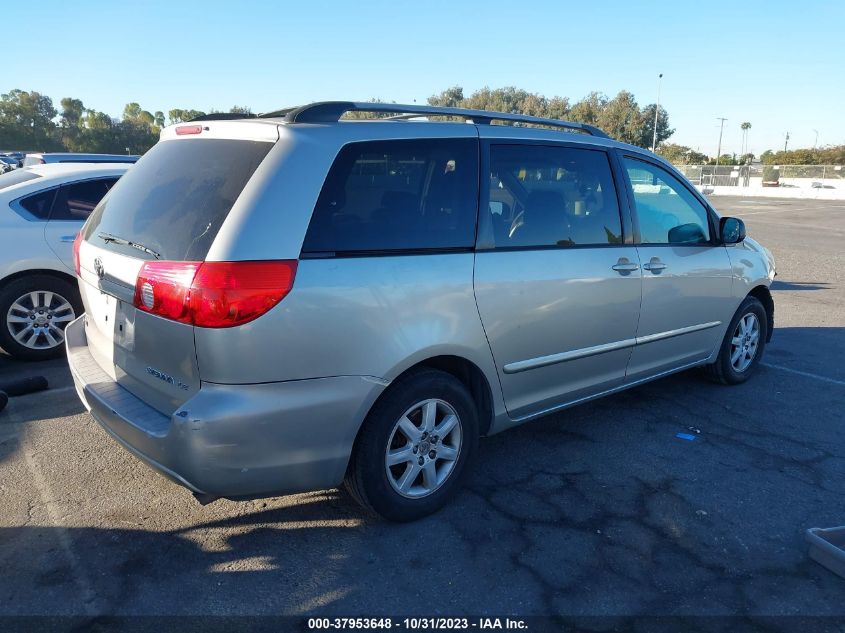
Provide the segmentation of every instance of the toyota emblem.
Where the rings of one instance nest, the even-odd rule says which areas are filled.
[[[94,261],[94,269],[98,277],[101,279],[104,277],[104,269],[102,261],[98,256]]]

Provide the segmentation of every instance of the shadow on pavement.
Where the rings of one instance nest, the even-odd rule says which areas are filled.
[[[826,290],[830,288],[831,284],[819,282],[791,282],[775,280],[770,287],[772,291],[795,291],[818,290]]]

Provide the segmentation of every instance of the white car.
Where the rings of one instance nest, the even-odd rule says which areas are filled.
[[[0,175],[0,348],[14,357],[29,360],[41,360],[60,355],[64,348],[64,328],[83,311],[75,276],[72,251],[74,238],[92,210],[132,164],[102,164],[66,163],[41,165],[16,170]]]

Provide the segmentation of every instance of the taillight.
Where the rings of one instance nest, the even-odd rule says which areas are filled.
[[[138,309],[170,319],[201,327],[222,328],[240,325],[256,319],[280,302],[292,289],[298,261],[294,260],[277,261],[235,262],[182,262],[152,261],[144,263],[136,280],[134,304]]]
[[[80,251],[81,244],[83,240],[82,233],[80,230],[77,234],[74,240],[72,250],[74,266],[77,277],[81,274]]]

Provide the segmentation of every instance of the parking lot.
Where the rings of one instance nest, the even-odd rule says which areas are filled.
[[[775,285],[776,331],[758,374],[747,384],[732,388],[713,385],[691,371],[560,413],[485,440],[465,490],[443,512],[413,524],[390,524],[365,517],[344,492],[334,490],[269,500],[199,506],[188,492],[154,474],[107,437],[79,404],[63,360],[34,366],[0,356],[0,380],[43,373],[52,384],[48,392],[12,399],[0,418],[0,615],[199,614],[636,615],[845,615],[845,581],[807,558],[804,530],[845,524],[845,255],[845,202],[717,197],[713,201],[720,212],[745,218],[749,233],[774,251],[779,270]],[[694,442],[676,438],[678,432],[695,435]]]

